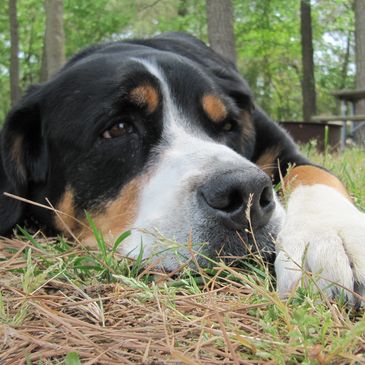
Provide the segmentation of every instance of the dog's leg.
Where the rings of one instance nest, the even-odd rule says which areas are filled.
[[[287,203],[287,215],[285,224],[278,237],[277,254],[275,265],[278,283],[278,289],[281,295],[286,295],[297,285],[302,283],[302,268],[317,275],[317,285],[330,296],[337,295],[342,288],[350,289],[345,294],[353,303],[355,298],[350,291],[355,290],[360,294],[364,293],[365,273],[365,214],[361,213],[353,204],[349,195],[340,181],[333,175],[315,166],[300,166],[290,170],[284,179],[289,196]]]
[[[284,297],[298,285],[305,283],[309,276],[303,277],[303,270],[313,273],[317,286],[330,296],[336,296],[345,288],[344,293],[349,300],[354,303],[357,297],[352,294],[353,290],[361,295],[365,294],[365,214],[359,211],[353,203],[351,198],[339,179],[326,170],[314,165],[299,153],[290,137],[258,110],[255,122],[258,139],[266,142],[261,153],[257,152],[258,160],[267,150],[280,152],[274,157],[279,169],[275,170],[273,176],[275,184],[282,180],[287,214],[284,224],[278,236],[276,248],[277,254],[275,265],[278,291]]]

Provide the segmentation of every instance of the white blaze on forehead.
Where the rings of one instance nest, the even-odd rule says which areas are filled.
[[[191,122],[187,121],[186,117],[173,100],[171,96],[171,92],[167,81],[161,69],[154,63],[141,59],[134,58],[134,60],[144,65],[149,72],[159,80],[162,91],[163,99],[163,136],[162,140],[167,142],[168,146],[163,146],[160,152],[164,155],[169,154],[173,157],[178,159],[182,156],[192,158],[191,163],[195,160],[201,161],[204,157],[209,157],[214,160],[218,155],[221,162],[236,162],[242,164],[243,160],[248,164],[255,165],[237,153],[230,148],[213,140],[205,133],[198,128],[194,128]]]
[[[154,76],[159,80],[160,85],[163,97],[163,121],[164,133],[167,126],[173,123],[175,123],[181,120],[180,113],[177,108],[174,104],[172,99],[170,90],[166,79],[161,69],[155,64],[151,62],[147,61],[143,59],[133,59],[140,63]]]

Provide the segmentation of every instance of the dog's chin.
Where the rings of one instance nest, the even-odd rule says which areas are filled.
[[[279,229],[280,225],[274,225],[269,223],[265,226],[252,232],[248,229],[237,231],[230,231],[222,229],[218,229],[206,235],[205,241],[207,243],[198,254],[198,262],[201,267],[208,267],[214,265],[214,262],[221,261],[230,266],[240,266],[243,260],[254,260],[258,259],[262,262],[269,263],[273,263],[275,258],[275,242]]]
[[[191,242],[181,240],[177,246],[161,249],[160,242],[154,242],[154,253],[149,259],[157,265],[160,269],[171,272],[177,270],[182,267],[188,266],[196,270],[196,265],[202,268],[211,268],[222,262],[227,265],[237,267],[242,266],[243,261],[252,260],[267,263],[273,263],[275,258],[275,240],[281,225],[269,223],[265,226],[256,230],[253,234],[246,229],[238,231],[230,230],[219,226],[211,227],[210,230],[207,226],[203,231],[195,229],[191,233]]]

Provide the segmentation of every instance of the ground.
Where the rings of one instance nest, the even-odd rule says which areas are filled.
[[[286,301],[280,300],[274,290],[275,280],[257,259],[246,263],[242,269],[232,269],[218,262],[212,270],[196,272],[186,269],[180,274],[172,276],[155,273],[153,268],[142,266],[140,260],[129,262],[115,252],[124,237],[120,238],[112,249],[107,248],[94,226],[99,245],[99,251],[90,251],[80,243],[68,242],[64,238],[46,239],[39,232],[32,236],[22,229],[16,239],[3,239],[0,243],[0,331],[2,338],[0,345],[0,363],[4,365],[17,364],[228,364],[326,364],[365,364],[365,311],[348,307],[341,298],[335,302],[329,301],[314,290],[314,286],[299,290]],[[304,152],[317,162],[331,169],[344,181],[358,206],[365,211],[365,150],[349,149],[343,154],[318,154],[311,145],[304,147]]]

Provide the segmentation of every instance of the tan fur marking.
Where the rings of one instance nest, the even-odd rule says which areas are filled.
[[[251,115],[248,111],[244,110],[242,110],[239,117],[242,122],[241,144],[243,152],[244,151],[249,151],[252,146],[254,142],[255,136],[255,131]]]
[[[225,105],[222,100],[218,97],[210,94],[208,95],[203,96],[202,103],[203,109],[208,116],[213,122],[217,123],[223,121],[227,116],[227,109]]]
[[[62,232],[67,233],[67,230],[65,226],[67,226],[73,233],[77,234],[78,225],[77,221],[74,219],[75,215],[74,198],[74,194],[71,188],[67,188],[63,196],[58,203],[55,208],[64,214],[55,217],[55,224],[56,228]]]
[[[139,106],[146,106],[147,104],[147,109],[149,113],[153,113],[157,108],[159,103],[159,96],[157,91],[153,86],[149,85],[143,85],[135,88],[130,92],[130,97],[132,101],[133,102]]]
[[[297,187],[301,185],[308,185],[323,184],[331,187],[335,189],[348,199],[351,201],[352,200],[346,189],[339,179],[326,171],[314,166],[306,165],[292,168],[289,172],[284,178],[284,182],[285,190],[290,189],[288,190],[292,191]]]
[[[96,226],[102,233],[107,244],[112,245],[119,234],[130,227],[133,223],[136,217],[138,208],[138,199],[142,184],[145,179],[144,175],[134,179],[125,186],[121,191],[119,195],[100,212],[96,213],[90,212],[93,220]],[[95,239],[92,234],[91,230],[85,218],[79,220],[75,219],[74,195],[72,189],[67,188],[59,203],[55,207],[59,212],[66,213],[55,218],[55,227],[67,235],[70,231],[87,245],[92,248],[96,248],[97,246]]]
[[[250,140],[254,138],[254,134],[255,130],[252,119],[251,115],[248,111],[244,110],[242,110],[240,114],[240,118],[243,122],[243,138],[246,140]]]
[[[264,151],[262,155],[260,155],[258,159],[255,163],[267,174],[271,177],[274,171],[278,168],[278,164],[277,162],[281,149],[279,146],[274,146],[276,147],[269,148]]]
[[[134,223],[138,210],[138,200],[142,184],[145,180],[144,176],[140,176],[129,182],[121,191],[118,197],[116,197],[100,214],[92,214],[92,216],[97,228],[102,232],[105,240],[110,245],[112,245],[119,234],[130,227]],[[95,245],[94,239],[90,235],[90,231],[85,229],[81,233],[81,237],[86,243],[91,246]]]
[[[13,146],[12,151],[12,156],[16,164],[19,175],[20,175],[24,178],[26,178],[26,173],[25,169],[23,165],[23,136],[19,135],[14,138]]]

